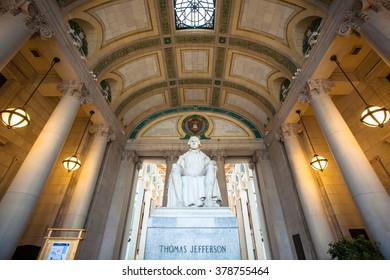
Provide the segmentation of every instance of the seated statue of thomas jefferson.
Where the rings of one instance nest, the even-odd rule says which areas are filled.
[[[217,171],[216,162],[212,160],[204,153],[200,149],[201,144],[199,138],[193,135],[188,141],[189,151],[180,156],[177,162],[173,164],[171,172],[169,176],[168,195],[167,207],[218,207],[221,202],[221,196],[217,180],[216,173]]]

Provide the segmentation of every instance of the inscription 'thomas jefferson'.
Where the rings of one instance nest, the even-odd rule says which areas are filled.
[[[215,253],[226,253],[226,246],[218,245],[194,245],[190,246],[184,245],[179,246],[171,245],[159,245],[159,252],[162,253],[184,253],[182,254],[189,253],[193,254],[202,253],[210,254]]]

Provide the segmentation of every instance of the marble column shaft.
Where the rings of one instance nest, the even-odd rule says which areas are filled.
[[[93,124],[90,128],[91,133],[93,134],[91,143],[84,162],[81,160],[81,170],[68,207],[62,225],[63,228],[71,228],[80,229],[84,228],[88,212],[90,206],[104,156],[107,142],[112,140],[112,137],[110,129],[108,125],[101,125]]]
[[[284,259],[282,260],[294,259],[289,236],[287,231],[286,222],[284,218],[279,195],[277,191],[275,181],[274,179],[268,152],[263,150],[257,150],[253,156],[253,160],[255,164],[258,184],[261,200],[264,205],[264,210],[266,218],[266,225],[268,229],[264,229],[264,234],[267,234],[265,244],[269,247],[271,243],[275,249],[272,252],[274,259]],[[268,256],[271,256],[271,252],[270,248],[266,248]],[[278,252],[274,252],[276,248]],[[271,233],[268,236],[267,232]]]
[[[64,95],[53,112],[28,154],[2,200],[0,204],[0,259],[7,259],[11,257],[27,225],[56,160],[60,152],[70,130],[82,102],[87,95],[81,82],[64,82],[59,85],[59,89],[63,91]]]
[[[128,208],[129,210],[129,203],[134,203],[130,201],[132,190],[134,186],[135,163],[139,160],[134,150],[125,150],[122,154],[121,162],[113,195],[103,238],[99,258],[103,260],[108,260],[119,259],[120,249],[121,243],[123,239],[125,222]]]
[[[166,161],[167,166],[166,171],[165,183],[164,187],[163,202],[163,207],[166,207],[167,205],[168,195],[169,181],[169,177],[171,172],[172,166],[177,160],[179,156],[179,152],[177,151],[171,150],[164,153],[164,157]]]
[[[309,88],[306,93],[323,133],[347,185],[351,195],[356,204],[369,232],[375,241],[381,244],[379,247],[386,259],[390,259],[390,198],[366,156],[335,105],[328,94],[328,90],[331,86],[330,81],[324,80],[312,80],[308,82]]]
[[[218,150],[212,155],[212,159],[216,161],[217,169],[217,180],[219,185],[221,196],[222,202],[222,206],[228,206],[228,201],[227,186],[226,182],[225,165],[225,160],[227,156],[227,155],[226,151],[222,150]]]
[[[334,241],[334,236],[324,207],[322,201],[319,189],[313,176],[310,164],[310,160],[305,154],[301,146],[297,135],[303,130],[299,124],[283,124],[282,126],[283,138],[286,150],[291,167],[301,204],[316,254],[318,259],[325,260],[331,258],[327,253],[329,243]]]

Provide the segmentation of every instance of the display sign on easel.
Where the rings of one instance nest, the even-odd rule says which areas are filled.
[[[38,259],[43,260],[73,260],[77,258],[78,249],[80,244],[83,239],[84,229],[67,229],[53,228],[49,228],[45,243],[39,255]],[[68,236],[72,234],[74,236]]]

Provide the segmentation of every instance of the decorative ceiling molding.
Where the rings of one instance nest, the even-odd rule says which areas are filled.
[[[166,35],[171,33],[171,31],[168,18],[168,1],[164,0],[160,0],[159,2],[160,16],[160,21],[162,28],[163,34]]]
[[[228,32],[229,20],[230,9],[231,5],[230,6],[231,2],[230,0],[222,0],[222,7],[220,19],[219,28],[220,28],[219,31],[221,33],[226,33]]]

